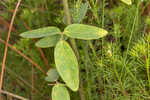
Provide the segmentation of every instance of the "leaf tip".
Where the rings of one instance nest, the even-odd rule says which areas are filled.
[[[132,5],[132,1],[130,0],[120,0],[123,2],[128,5]]]
[[[78,92],[79,86],[75,87],[77,88],[71,89],[76,92],[77,90]]]
[[[26,34],[22,33],[18,35],[21,37],[24,37],[25,35]]]
[[[99,33],[101,37],[103,37],[107,35],[108,33],[109,32],[104,29],[100,29]]]

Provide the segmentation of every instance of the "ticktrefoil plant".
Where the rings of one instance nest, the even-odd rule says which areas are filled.
[[[20,36],[24,38],[41,38],[35,45],[42,48],[55,47],[54,53],[54,57],[56,68],[56,69],[53,68],[48,71],[47,75],[46,80],[50,82],[56,82],[56,83],[52,89],[52,99],[55,100],[70,100],[69,92],[67,91],[66,86],[70,88],[73,91],[78,91],[79,87],[79,67],[77,58],[73,50],[67,41],[68,38],[81,39],[85,40],[89,40],[98,39],[103,37],[107,35],[108,32],[105,30],[104,29],[89,25],[81,24],[70,24],[65,28],[63,32],[61,32],[59,28],[51,26],[50,27],[46,27],[33,30],[22,33]],[[57,81],[60,75],[65,84],[61,83]]]

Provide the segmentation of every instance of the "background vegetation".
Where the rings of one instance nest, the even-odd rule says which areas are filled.
[[[71,15],[71,19],[72,23],[79,23],[97,26],[106,29],[109,33],[105,38],[91,41],[76,40],[79,53],[80,75],[80,92],[75,92],[69,91],[71,96],[71,100],[150,100],[150,30],[150,0],[132,0],[132,5],[128,5],[124,3],[119,0],[69,0],[69,6]],[[32,59],[36,63],[46,72],[51,68],[54,67],[54,59],[53,55],[54,51],[54,48],[50,48],[42,49],[35,47],[35,41],[37,40],[20,38],[19,34],[25,31],[42,27],[49,26],[57,26],[63,31],[64,27],[66,27],[66,19],[64,15],[63,5],[61,0],[22,0],[16,16],[9,43],[12,47],[16,48],[15,50],[11,48],[8,49],[3,85],[3,90],[7,91],[32,100],[51,100],[51,84],[45,80],[45,75],[35,67],[30,62],[20,55],[15,51],[16,49],[21,52],[26,56]],[[10,21],[17,2],[16,0],[1,0],[0,3],[0,65],[2,62],[5,44],[3,43],[6,39],[8,31]],[[4,94],[4,100],[19,100]],[[78,20],[79,16],[83,20]],[[85,16],[81,16],[86,12]]]

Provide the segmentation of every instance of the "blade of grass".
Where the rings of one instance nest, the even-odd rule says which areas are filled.
[[[131,71],[126,67],[124,66],[126,66],[126,62],[129,50],[129,49],[133,35],[135,28],[137,19],[139,12],[140,2],[138,2],[135,14],[135,18],[134,18],[131,32],[128,43],[126,55],[125,53],[125,59],[124,64],[122,68],[120,77],[122,77],[122,75],[124,68],[129,71]]]
[[[90,72],[91,68],[91,65],[89,59],[90,59],[89,56],[89,51],[88,53],[89,48],[88,41],[86,41],[84,46],[83,47],[83,51],[85,56],[83,60],[84,63],[86,68],[85,67],[86,72],[86,76],[87,86],[87,93],[86,97],[88,97],[85,99],[89,100],[93,99],[92,98],[91,86],[90,75],[88,75],[92,72]]]

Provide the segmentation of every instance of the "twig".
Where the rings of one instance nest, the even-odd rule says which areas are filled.
[[[31,63],[39,70],[45,74],[47,73],[42,69],[41,68],[41,67],[30,58],[25,55],[20,51],[14,47],[10,44],[8,42],[8,47],[9,47],[20,55],[22,56]],[[5,43],[5,41],[0,38],[0,42],[3,43]]]
[[[0,17],[0,23],[2,23],[2,24],[7,26],[9,29],[10,24],[1,16]],[[16,30],[13,26],[12,29],[15,33],[16,31]]]
[[[22,100],[29,100],[29,99],[22,97],[12,93],[2,90],[1,89],[1,93],[6,94],[15,98]]]
[[[1,98],[1,92],[3,80],[4,73],[5,67],[6,55],[7,57],[8,44],[10,36],[12,29],[14,21],[16,14],[17,11],[20,4],[21,0],[18,0],[18,2],[16,6],[15,10],[13,14],[9,28],[8,35],[6,41],[4,53],[2,64],[1,74],[0,81],[0,100]]]

